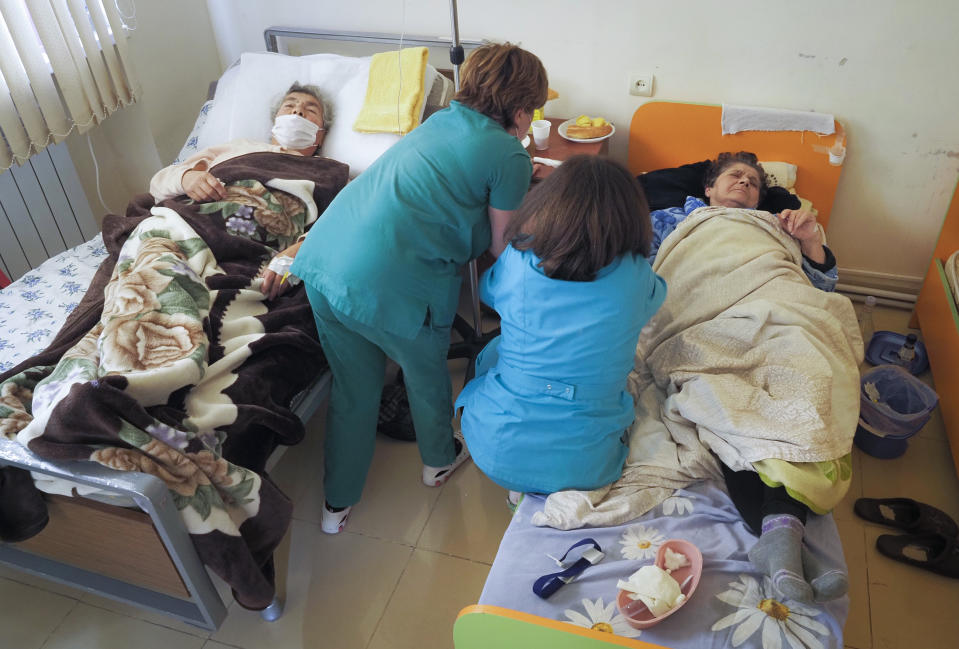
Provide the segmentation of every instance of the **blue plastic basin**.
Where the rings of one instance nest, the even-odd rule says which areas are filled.
[[[915,344],[915,356],[910,364],[902,366],[898,357],[898,352],[906,340],[906,335],[890,331],[881,330],[875,332],[868,342],[864,358],[871,364],[876,366],[885,364],[900,365],[916,376],[928,368],[928,355],[922,341],[917,340]]]
[[[882,459],[893,459],[902,456],[906,451],[908,447],[908,437],[884,437],[876,435],[864,428],[860,424],[857,428],[854,438],[854,444],[862,451],[874,457]]]
[[[873,456],[888,459],[901,456],[906,450],[908,444],[907,439],[919,432],[931,416],[932,411],[938,403],[938,394],[899,365],[881,365],[864,373],[861,378],[860,423],[854,437],[854,443],[863,451]],[[875,434],[869,428],[882,434]]]

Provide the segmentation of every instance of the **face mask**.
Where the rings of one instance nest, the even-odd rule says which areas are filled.
[[[304,118],[294,114],[277,115],[272,130],[272,134],[277,143],[289,149],[303,149],[314,144],[320,126]]]

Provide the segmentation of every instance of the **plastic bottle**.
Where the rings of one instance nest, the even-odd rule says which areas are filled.
[[[897,352],[898,363],[908,369],[912,364],[913,360],[916,356],[915,345],[917,338],[916,334],[911,333],[908,334],[904,343]]]
[[[867,296],[860,313],[860,326],[864,345],[867,349],[874,332],[873,312],[876,304],[876,298],[873,296]]]

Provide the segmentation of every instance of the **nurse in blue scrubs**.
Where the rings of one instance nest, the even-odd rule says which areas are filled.
[[[326,426],[323,531],[336,534],[343,528],[351,507],[359,501],[373,455],[378,408],[387,356],[402,368],[423,466],[422,481],[429,486],[439,486],[470,455],[461,438],[453,438],[451,384],[446,360],[460,287],[459,268],[489,249],[496,256],[505,248],[504,231],[513,211],[522,203],[532,174],[531,160],[519,141],[529,130],[533,110],[546,103],[548,75],[535,55],[508,43],[486,45],[474,51],[463,65],[461,87],[450,107],[435,114],[391,148],[339,193],[299,247],[285,252],[296,257],[290,271],[304,281],[333,381]]]
[[[511,243],[481,279],[481,298],[501,315],[501,333],[477,358],[477,376],[464,388],[455,405],[463,409],[461,426],[476,465],[492,480],[514,492],[549,493],[564,489],[594,489],[619,479],[627,453],[627,431],[634,417],[633,400],[626,388],[640,330],[665,300],[666,286],[647,261],[652,234],[647,203],[637,180],[620,164],[595,156],[574,156],[531,192],[506,232]]]

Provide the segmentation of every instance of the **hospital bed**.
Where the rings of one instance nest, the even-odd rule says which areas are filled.
[[[50,521],[41,533],[20,543],[0,543],[0,563],[46,578],[159,612],[210,630],[218,628],[227,611],[221,595],[202,563],[169,490],[157,477],[143,473],[121,472],[90,462],[46,460],[0,435],[0,467],[18,467],[46,477],[68,481],[88,496],[45,495]],[[323,155],[349,164],[351,176],[359,173],[401,136],[387,133],[357,134],[350,129],[365,97],[370,53],[414,45],[446,49],[448,41],[423,37],[272,28],[264,35],[271,53],[249,53],[227,71],[216,84],[216,95],[204,105],[177,161],[183,160],[200,148],[239,137],[269,139],[269,124],[260,132],[269,101],[294,81],[317,84],[334,104],[335,120],[324,144]],[[0,307],[12,322],[26,320],[40,286],[49,293],[46,335],[29,334],[17,343],[17,357],[9,356],[6,367],[43,349],[69,314],[106,254],[100,235],[88,242],[52,258],[0,292]],[[331,376],[323,371],[318,380],[292,400],[291,409],[305,423],[327,398]],[[292,36],[342,44],[352,56],[321,54],[294,57],[275,53]],[[452,84],[429,65],[424,80],[423,118],[449,101]],[[276,599],[263,616],[273,620],[282,607]],[[264,95],[263,106],[250,101],[249,87]],[[266,463],[267,470],[276,464],[281,446]],[[69,300],[56,296],[66,291],[77,296]],[[477,47],[478,42],[463,42],[465,48]]]
[[[477,605],[462,609],[453,629],[456,649],[477,649],[494,645],[503,649],[541,649],[561,647],[669,647],[675,649],[715,647],[843,647],[842,633],[849,606],[848,597],[823,604],[803,604],[781,600],[751,564],[746,553],[755,541],[719,480],[706,480],[677,490],[642,516],[620,524],[564,529],[533,525],[534,518],[544,513],[545,498],[527,495],[520,504],[504,536]],[[712,159],[719,151],[753,151],[761,161],[781,161],[796,164],[795,191],[813,204],[824,226],[828,221],[841,167],[829,165],[828,150],[836,138],[808,132],[744,132],[733,135],[721,135],[719,106],[651,101],[636,110],[630,126],[628,152],[630,170],[637,174]],[[703,556],[703,569],[695,591],[676,613],[653,626],[640,630],[628,625],[616,608],[617,585],[642,565],[652,563],[658,547],[669,539],[682,539],[697,545]],[[561,571],[553,559],[588,537],[599,545],[606,557],[545,599],[534,594],[533,585],[541,576]],[[831,515],[809,517],[804,541],[835,567],[845,566],[838,530]],[[566,567],[580,555],[574,550]]]

